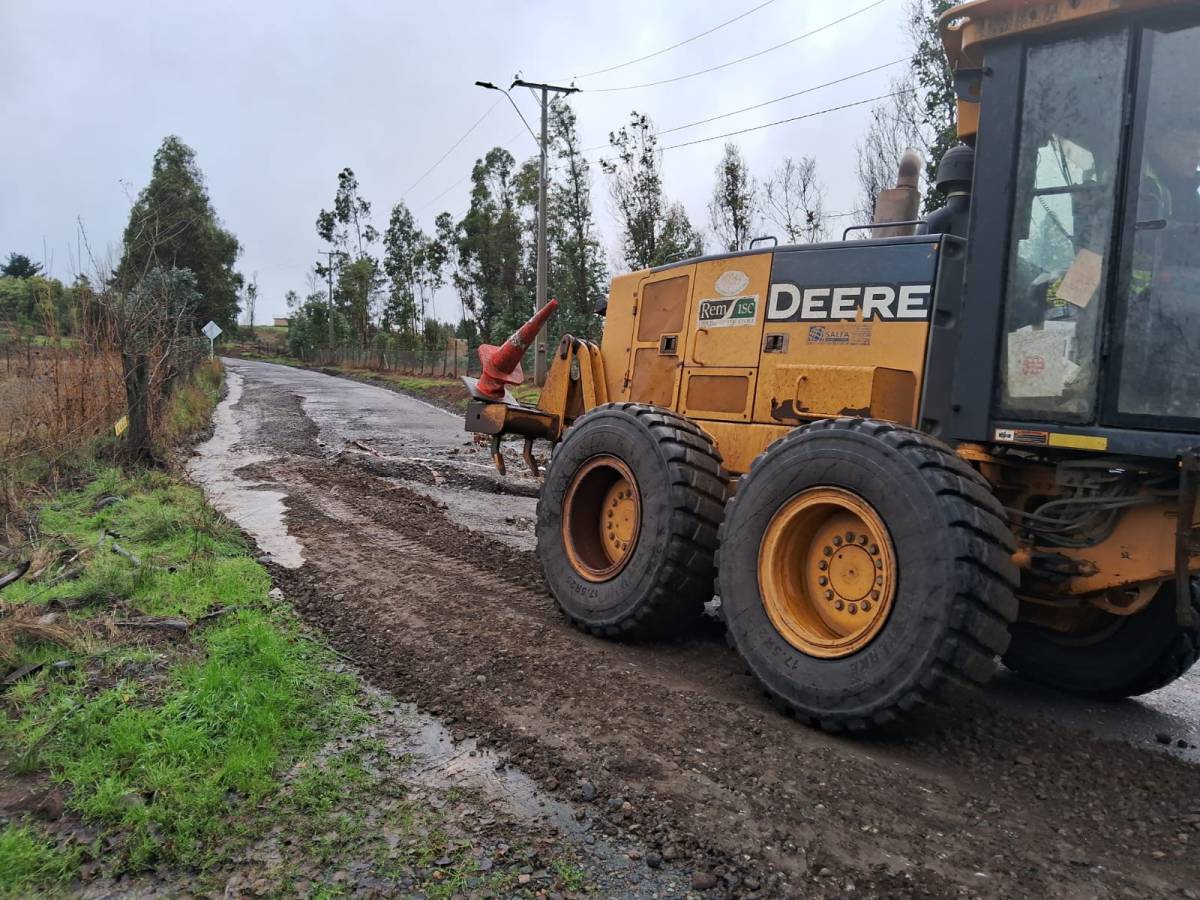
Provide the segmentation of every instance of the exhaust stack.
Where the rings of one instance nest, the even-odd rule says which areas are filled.
[[[919,183],[920,173],[924,166],[924,159],[918,151],[910,148],[904,153],[900,162],[896,187],[882,190],[877,197],[872,219],[872,223],[910,222],[917,219],[920,200]],[[917,226],[909,224],[875,228],[870,231],[872,237],[890,237],[916,234]]]

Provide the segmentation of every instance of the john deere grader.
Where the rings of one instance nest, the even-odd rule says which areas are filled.
[[[602,343],[563,337],[536,407],[518,405],[505,390],[517,361],[551,311],[551,303],[503,347],[484,349],[485,374],[471,388],[467,429],[499,438],[506,434],[541,440],[554,444],[537,508],[537,546],[547,585],[572,622],[605,638],[665,635],[685,626],[715,594],[735,647],[768,692],[806,721],[832,730],[871,728],[990,680],[998,659],[1027,678],[1080,694],[1113,699],[1155,690],[1184,674],[1198,654],[1196,493],[1200,464],[1200,83],[1200,5],[1158,0],[975,0],[948,12],[941,28],[958,95],[960,141],[939,164],[944,208],[915,224],[917,159],[905,159],[898,187],[885,193],[860,239],[801,246],[772,245],[621,275],[612,281]]]

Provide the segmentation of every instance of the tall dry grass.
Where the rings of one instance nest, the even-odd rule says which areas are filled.
[[[35,493],[56,489],[78,472],[80,462],[98,449],[97,439],[107,435],[113,457],[121,444],[114,436],[114,424],[130,412],[119,343],[121,332],[113,304],[80,289],[76,319],[80,325],[76,335],[66,338],[56,334],[54,317],[45,317],[40,336],[22,336],[15,328],[0,329],[0,549],[20,539],[12,527],[24,519],[24,508]],[[156,446],[167,446],[188,430],[211,391],[211,382],[220,383],[220,366],[206,366],[199,380],[194,375],[203,357],[198,344],[161,331],[143,337],[137,348],[149,359],[144,390],[139,392],[150,435]]]
[[[109,431],[126,410],[120,362],[109,321],[91,295],[81,291],[77,313],[80,327],[76,335],[67,339],[58,334],[54,315],[44,315],[40,335],[23,337],[13,328],[0,337],[0,514],[6,527],[12,511],[19,508],[30,486],[55,473],[61,460],[95,437]]]

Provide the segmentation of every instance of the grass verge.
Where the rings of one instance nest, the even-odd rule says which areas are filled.
[[[305,636],[292,612],[269,596],[270,581],[236,529],[212,511],[198,491],[155,471],[129,476],[107,468],[82,489],[58,496],[40,510],[38,559],[51,561],[36,578],[19,581],[5,590],[0,659],[10,671],[39,666],[5,692],[0,744],[10,781],[29,785],[37,810],[60,805],[48,824],[33,816],[11,816],[0,835],[0,893],[54,888],[78,874],[80,861],[104,860],[89,870],[118,874],[167,864],[204,872],[256,832],[254,809],[277,789],[281,771],[316,748],[354,717],[354,678],[331,671],[332,655]],[[56,630],[29,632],[30,621]]]
[[[199,491],[159,471],[126,472],[98,467],[84,486],[52,496],[39,510],[30,572],[0,593],[0,742],[0,897],[129,894],[152,888],[242,896],[339,896],[356,892],[440,898],[468,894],[530,897],[585,890],[589,880],[572,855],[580,852],[519,823],[498,823],[492,805],[466,792],[431,787],[414,777],[405,711],[387,696],[366,689],[340,658],[307,632],[255,559],[240,532],[207,505]]]

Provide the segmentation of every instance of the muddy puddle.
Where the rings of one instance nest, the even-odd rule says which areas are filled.
[[[196,454],[187,466],[190,477],[202,487],[210,503],[235,522],[255,540],[261,551],[285,568],[298,568],[305,563],[301,545],[288,531],[284,522],[286,493],[272,489],[261,482],[243,479],[237,470],[271,459],[273,455],[253,452],[241,446],[242,432],[234,409],[243,394],[243,378],[231,370],[226,376],[227,394],[213,414],[214,430],[212,438],[196,448]]]
[[[579,834],[584,830],[575,816],[575,808],[540,789],[534,781],[520,770],[510,766],[489,748],[479,748],[474,738],[455,742],[451,733],[438,719],[418,711],[414,704],[401,704],[399,710],[404,720],[412,729],[405,741],[408,751],[418,758],[417,766],[408,774],[411,779],[432,788],[471,790],[502,806],[505,813],[521,820],[554,826],[566,834]]]

